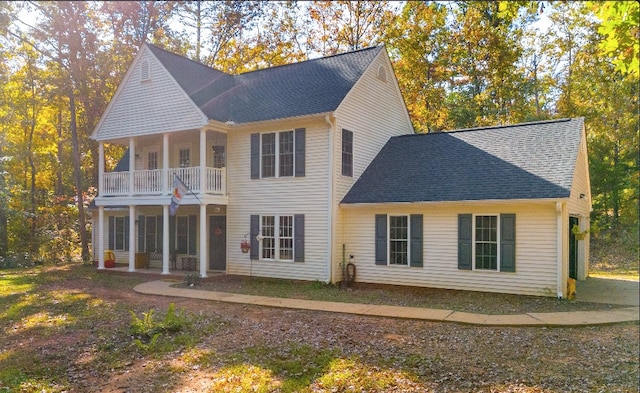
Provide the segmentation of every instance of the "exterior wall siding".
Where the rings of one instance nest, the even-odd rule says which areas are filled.
[[[588,170],[588,164],[586,140],[584,132],[583,132],[575,167],[573,181],[569,200],[567,204],[569,216],[579,216],[580,226],[582,230],[590,230],[591,197],[590,182]],[[577,276],[579,280],[584,280],[588,277],[590,254],[590,237],[586,236],[584,240],[578,240],[578,267]]]
[[[344,208],[346,255],[354,255],[356,270],[356,280],[360,282],[431,287],[489,292],[513,293],[530,295],[555,296],[556,280],[556,213],[554,204],[488,204],[448,204],[392,205],[385,207],[352,206]],[[458,270],[458,213],[485,214],[516,213],[516,273],[475,270]],[[375,214],[423,214],[423,267],[389,266],[375,265]]]
[[[207,119],[184,92],[148,49],[144,49],[129,70],[102,118],[95,136],[97,140],[105,140],[123,138],[142,135],[189,129],[198,129],[206,123]],[[140,81],[140,65],[141,61],[150,61],[150,81]]]
[[[285,122],[278,125],[261,127],[255,126],[233,131],[228,134],[228,190],[230,197],[227,209],[228,243],[228,254],[227,273],[291,279],[326,281],[327,277],[328,219],[328,144],[329,136],[327,124],[322,120],[308,122]],[[250,215],[293,215],[305,214],[305,255],[304,262],[287,262],[250,260],[249,253],[245,254],[240,251],[240,243],[246,236],[249,241],[250,223]],[[306,128],[305,139],[305,176],[259,179],[250,179],[250,137],[252,133],[287,131],[302,127]]]
[[[333,158],[334,176],[335,180],[333,212],[334,220],[333,254],[332,259],[332,281],[341,281],[340,263],[342,259],[342,244],[344,240],[344,218],[340,215],[339,203],[345,195],[390,138],[394,136],[409,134],[414,132],[393,72],[392,66],[385,52],[381,52],[351,91],[336,112],[336,132],[333,142],[334,153]],[[353,177],[346,177],[341,175],[341,132],[343,128],[353,132]],[[386,71],[387,82],[383,82],[378,77],[378,69],[383,66]]]

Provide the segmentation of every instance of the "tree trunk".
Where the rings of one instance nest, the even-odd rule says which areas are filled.
[[[90,259],[88,244],[88,236],[86,228],[86,224],[83,193],[82,185],[79,147],[76,117],[75,96],[73,90],[70,89],[68,94],[70,110],[70,125],[72,140],[73,158],[74,176],[76,192],[76,199],[78,211],[79,232],[82,250],[82,259],[86,264]]]
[[[63,109],[59,108],[58,113],[58,121],[57,132],[58,136],[57,145],[57,160],[56,175],[55,196],[63,196],[64,194],[63,178],[62,167],[62,163],[64,159],[63,150],[63,144],[62,131],[63,127],[62,120],[62,110]]]
[[[0,147],[0,214],[0,257],[6,257],[8,250],[8,232],[7,230],[8,222],[6,210],[6,200],[3,199],[6,194],[5,181],[5,177],[2,173],[4,172],[3,155],[3,150],[1,145]]]

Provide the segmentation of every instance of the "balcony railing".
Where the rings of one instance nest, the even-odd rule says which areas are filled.
[[[163,170],[159,169],[155,170],[137,170],[133,172],[133,192],[130,191],[130,174],[128,171],[120,172],[105,172],[103,178],[103,183],[100,188],[100,196],[156,195],[161,195],[165,193],[163,189]],[[171,193],[173,186],[174,175],[177,175],[187,186],[193,193],[205,193],[217,195],[226,195],[226,172],[225,168],[205,168],[205,189],[201,191],[200,172],[200,167],[189,167],[187,168],[172,168],[167,171],[168,175],[167,181],[168,187],[167,194]]]

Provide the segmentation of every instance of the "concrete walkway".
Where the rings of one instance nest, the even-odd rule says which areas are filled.
[[[170,296],[273,307],[331,312],[347,313],[361,315],[413,319],[440,322],[450,322],[479,325],[494,326],[580,326],[608,324],[640,320],[640,308],[636,306],[609,310],[545,313],[532,313],[512,315],[494,315],[476,314],[446,310],[409,307],[331,302],[284,298],[278,298],[180,288],[171,287],[175,282],[157,280],[137,285],[133,290],[143,294]]]

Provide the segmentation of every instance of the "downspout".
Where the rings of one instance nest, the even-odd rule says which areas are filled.
[[[556,268],[557,280],[557,298],[564,298],[564,288],[565,286],[563,278],[564,277],[563,270],[564,270],[563,263],[563,238],[564,234],[563,227],[563,202],[556,202],[556,252],[557,264]]]
[[[329,128],[329,148],[328,157],[329,161],[328,188],[328,249],[327,253],[326,276],[325,283],[327,284],[331,283],[333,266],[332,262],[333,252],[333,239],[334,207],[334,197],[333,193],[334,187],[334,148],[335,118],[331,115],[326,115],[325,120]]]

